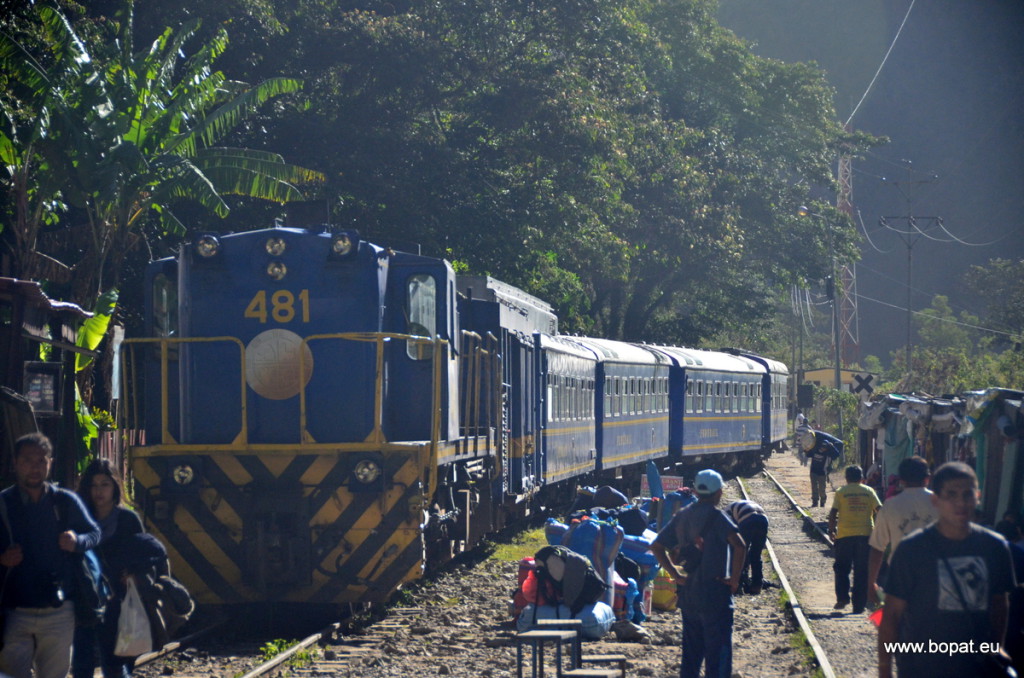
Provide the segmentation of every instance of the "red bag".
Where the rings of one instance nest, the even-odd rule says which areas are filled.
[[[519,563],[518,578],[518,585],[521,589],[527,577],[531,572],[535,572],[536,570],[535,558],[531,556],[523,557]]]

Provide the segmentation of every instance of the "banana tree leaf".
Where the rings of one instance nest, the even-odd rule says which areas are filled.
[[[84,321],[78,333],[77,346],[93,351],[99,346],[106,333],[118,299],[118,290],[111,290],[99,296],[94,308],[94,316]],[[79,372],[89,365],[93,359],[91,355],[77,354],[75,372]]]

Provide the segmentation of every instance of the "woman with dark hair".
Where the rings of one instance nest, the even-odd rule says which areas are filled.
[[[113,599],[109,601],[103,623],[95,627],[76,627],[72,662],[73,678],[92,678],[97,662],[97,653],[104,678],[128,678],[135,658],[115,656],[114,652],[121,601],[126,593],[124,577],[128,569],[125,559],[127,548],[135,536],[143,532],[142,522],[135,512],[121,505],[122,493],[120,475],[110,461],[98,458],[88,465],[79,483],[78,493],[93,519],[101,528],[101,540],[96,550],[103,567],[103,571],[115,592]]]

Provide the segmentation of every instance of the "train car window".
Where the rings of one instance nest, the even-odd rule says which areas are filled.
[[[549,375],[546,389],[547,393],[546,404],[546,419],[549,423],[553,418],[553,400],[554,396],[553,392],[554,390],[550,375]]]
[[[578,379],[574,377],[569,380],[570,384],[569,389],[569,418],[573,421],[580,419],[580,383]]]
[[[153,294],[153,337],[165,337],[178,336],[178,298],[176,281],[161,273],[154,277],[152,290]]]
[[[714,412],[714,403],[713,386],[712,382],[704,382],[704,412]]]
[[[693,396],[694,398],[693,390],[694,382],[687,380],[685,390],[685,413],[693,413]]]
[[[455,337],[459,336],[457,312],[457,298],[454,281],[449,281],[448,288],[448,337]],[[449,353],[450,358],[453,360],[457,359],[457,342],[452,341]]]
[[[568,417],[568,397],[567,386],[568,378],[564,376],[560,376],[559,381],[559,391],[560,409],[559,414],[560,420],[565,421]]]
[[[566,376],[562,378],[562,416],[563,420],[567,421],[571,419],[571,378]]]
[[[407,284],[407,314],[408,323],[407,330],[408,334],[434,338],[437,332],[436,302],[436,283],[433,277],[427,274],[416,274],[409,277]],[[419,342],[407,342],[407,355],[414,360],[423,360],[432,357],[432,345]]]

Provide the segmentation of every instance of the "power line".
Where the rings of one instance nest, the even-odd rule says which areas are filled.
[[[916,0],[912,0],[900,26],[882,61],[864,93],[847,120],[845,124],[848,126],[871,90],[895,46],[915,4]]]
[[[868,242],[875,251],[881,254],[888,254],[894,251],[895,247],[889,250],[883,250],[876,246],[867,230],[863,220],[861,210],[857,209],[857,214],[858,220],[862,230]]]
[[[938,317],[922,311],[914,311],[901,306],[858,294],[858,298],[882,305],[888,307],[906,312],[908,311],[913,314],[926,316],[930,320],[941,322],[945,322],[995,334],[1011,337],[1018,336],[1010,332],[998,330],[951,319]]]

